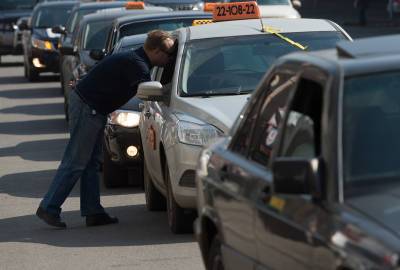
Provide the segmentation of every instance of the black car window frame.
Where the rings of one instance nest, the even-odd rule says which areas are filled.
[[[276,156],[283,157],[298,157],[296,156],[290,156],[284,153],[284,149],[285,139],[288,133],[287,123],[288,124],[291,111],[301,113],[309,117],[313,122],[313,133],[314,153],[313,157],[317,157],[321,156],[322,148],[322,123],[324,107],[324,91],[326,87],[327,77],[319,77],[312,75],[318,72],[321,76],[324,73],[311,67],[309,70],[305,70],[299,77],[298,82],[289,100],[289,107],[287,108],[285,116],[280,128],[281,132],[278,136],[275,150],[273,150],[273,156],[270,160],[271,164]],[[311,97],[315,100],[305,100],[312,103],[321,105],[316,108],[310,109],[310,106],[307,106],[302,98],[305,96],[310,99],[311,94],[304,94],[305,90],[303,83],[306,83],[309,82],[319,88],[312,90],[317,92]],[[308,157],[297,156],[300,158],[306,158]]]
[[[270,169],[270,162],[279,134],[280,123],[284,121],[286,109],[292,93],[295,89],[297,80],[295,72],[289,69],[281,69],[276,72],[265,87],[267,87],[266,92],[268,93],[264,98],[261,104],[258,117],[255,124],[256,128],[252,136],[250,146],[249,159],[263,167]],[[277,122],[275,128],[268,125],[264,126],[263,122],[269,122],[273,117],[276,121],[279,117],[281,120]],[[270,153],[268,155],[265,151],[268,146]],[[270,142],[274,133],[273,141],[267,144],[268,139]],[[284,99],[274,102],[275,98]],[[280,115],[279,109],[283,110]],[[261,150],[261,146],[264,146],[263,151]],[[274,111],[270,111],[272,107]],[[279,102],[279,105],[274,103]]]
[[[254,92],[253,97],[246,106],[246,108],[241,115],[244,117],[240,124],[238,126],[229,144],[228,149],[232,152],[244,157],[247,158],[250,152],[250,144],[251,144],[256,122],[258,121],[260,108],[266,95],[270,92],[268,88],[270,84],[271,78],[273,78],[278,71],[274,69],[267,78],[262,80],[264,82],[260,85],[259,89]],[[248,144],[243,145],[241,142],[246,136],[248,139]],[[250,117],[254,117],[252,124],[249,121]],[[249,122],[250,126],[248,128],[244,128]]]

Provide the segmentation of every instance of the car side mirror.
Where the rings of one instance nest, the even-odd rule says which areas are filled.
[[[61,54],[64,55],[76,55],[76,53],[73,47],[65,46],[63,46],[59,48]]]
[[[64,26],[60,25],[52,27],[52,32],[54,33],[66,35],[67,33],[67,32]]]
[[[30,30],[29,29],[29,27],[27,21],[21,21],[17,26],[20,31]]]
[[[105,56],[105,54],[103,50],[93,49],[89,52],[89,56],[94,60],[98,61],[102,60]]]
[[[144,82],[140,84],[139,84],[137,92],[136,97],[144,101],[163,101],[164,99],[163,87],[161,83],[157,81],[151,81],[147,82]]]
[[[319,158],[308,159],[288,157],[278,157],[273,163],[272,167],[274,180],[273,179],[274,186],[274,190],[276,193],[289,194],[310,194],[314,198],[320,199],[322,195],[322,191],[321,166],[322,162]]]
[[[295,9],[300,9],[302,6],[302,4],[300,0],[292,0],[292,4]]]

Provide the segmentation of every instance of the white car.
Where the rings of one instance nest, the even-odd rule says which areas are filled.
[[[176,59],[167,67],[153,69],[154,81],[139,84],[137,97],[145,101],[140,120],[140,130],[145,158],[144,167],[144,180],[147,209],[152,210],[161,210],[167,208],[169,226],[174,233],[184,232],[192,229],[191,222],[196,205],[195,170],[202,147],[227,134],[239,113],[258,83],[277,57],[287,53],[300,50],[299,44],[306,46],[308,50],[333,48],[338,40],[351,39],[339,26],[327,20],[305,19],[263,19],[263,26],[279,31],[279,35],[261,31],[260,19],[221,22],[179,29],[174,32],[177,43]]]
[[[299,18],[301,17],[299,13],[299,12],[295,9],[300,7],[302,3],[298,0],[291,1],[289,0],[258,0],[257,3],[259,7],[262,17],[275,18]]]

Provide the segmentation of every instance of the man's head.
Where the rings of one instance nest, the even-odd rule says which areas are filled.
[[[144,44],[144,49],[151,62],[155,66],[164,66],[168,64],[174,54],[174,46],[175,40],[168,32],[160,30],[154,30],[149,32],[146,40]]]

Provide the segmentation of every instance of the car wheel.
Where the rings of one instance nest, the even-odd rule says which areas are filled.
[[[211,244],[206,263],[206,269],[209,270],[224,270],[223,261],[222,262],[221,244],[220,239],[218,235],[216,235],[213,239],[212,243]]]
[[[27,77],[30,82],[34,82],[38,81],[39,77],[39,73],[37,71],[36,72],[32,66],[28,63],[27,66]]]
[[[189,233],[193,231],[193,223],[194,219],[193,215],[185,212],[185,209],[180,207],[176,202],[173,195],[170,178],[169,169],[168,165],[166,163],[165,168],[165,179],[167,190],[167,208],[168,224],[172,232],[176,234],[185,233]],[[186,210],[187,212],[191,210]]]
[[[145,160],[144,162],[143,169],[144,185],[146,204],[147,209],[150,211],[164,211],[166,208],[166,200],[162,194],[157,190],[153,183],[150,175],[149,174],[146,164]]]
[[[107,149],[106,150],[104,146],[103,153],[104,158],[102,171],[103,173],[103,179],[105,187],[109,188],[113,188],[127,185],[128,176],[128,172],[127,170],[123,170],[119,167],[115,165],[112,161]]]

